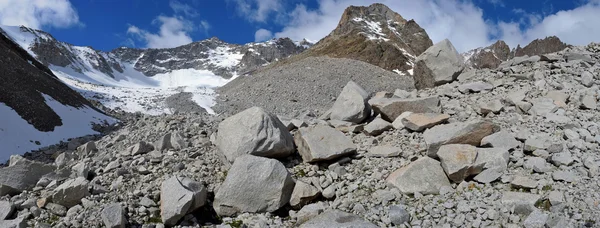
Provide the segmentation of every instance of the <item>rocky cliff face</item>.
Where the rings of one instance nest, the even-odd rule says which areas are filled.
[[[98,51],[90,47],[81,47],[58,41],[51,35],[43,31],[20,27],[21,32],[28,33],[34,37],[28,49],[40,62],[47,66],[69,67],[78,72],[90,71],[92,68],[114,78],[113,72],[123,72],[123,64],[132,64],[135,70],[141,72],[147,76],[151,76],[183,69],[207,70],[225,78],[229,78],[236,74],[243,74],[262,66],[302,52],[309,46],[305,43],[295,42],[288,38],[275,39],[260,43],[251,43],[243,45],[230,44],[216,38],[212,38],[173,48],[157,49],[141,49],[121,47],[109,52]]]
[[[500,40],[495,43],[487,47],[483,48],[479,48],[475,49],[463,54],[465,57],[465,63],[469,66],[471,66],[477,69],[487,68],[490,69],[497,68],[501,62],[509,59],[510,55],[510,48],[504,41]]]
[[[413,62],[416,57],[425,51],[428,47],[432,46],[432,42],[425,31],[414,20],[407,20],[397,13],[393,11],[383,4],[374,4],[367,7],[350,6],[344,12],[337,27],[326,37],[321,40],[310,49],[293,59],[315,56],[326,56],[338,58],[348,58],[363,61],[391,71],[404,72],[410,71],[413,67]]]
[[[561,41],[558,37],[554,36],[550,36],[543,39],[537,39],[533,41],[526,46],[522,48],[518,45],[512,54],[512,57],[518,57],[528,55],[526,56],[531,56],[544,54],[556,52],[563,50],[569,46]]]

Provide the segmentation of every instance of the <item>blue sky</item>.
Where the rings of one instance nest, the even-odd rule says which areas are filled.
[[[513,48],[517,43],[525,44],[536,38],[556,35],[568,43],[586,44],[592,41],[600,41],[600,30],[592,25],[600,19],[599,0],[434,0],[383,0],[379,1],[365,0],[186,0],[0,0],[0,24],[16,25],[21,24],[50,32],[59,40],[82,46],[88,46],[107,51],[122,46],[145,48],[171,47],[216,36],[229,43],[245,43],[286,36],[299,40],[305,38],[315,41],[326,35],[335,27],[343,9],[350,5],[367,5],[377,2],[382,2],[408,19],[414,19],[425,28],[434,42],[449,38],[460,51],[487,45],[498,39],[505,39]]]

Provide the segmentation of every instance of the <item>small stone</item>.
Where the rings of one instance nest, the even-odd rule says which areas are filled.
[[[401,119],[403,126],[413,131],[419,132],[445,122],[451,117],[447,114],[427,113],[413,113],[402,119]]]
[[[558,191],[551,191],[548,196],[548,200],[550,201],[550,204],[554,206],[559,205],[565,202],[564,196],[562,192]]]
[[[552,163],[557,166],[559,166],[563,165],[567,166],[573,163],[574,161],[574,159],[572,157],[570,152],[566,151],[565,152],[557,153],[553,154],[551,158]]]
[[[530,157],[525,160],[525,161],[523,165],[524,168],[531,169],[536,172],[539,173],[543,173],[552,171],[552,167],[549,166],[551,165],[547,163],[545,159],[538,157]]]
[[[554,103],[554,101],[550,98],[537,98],[533,100],[532,101],[533,105],[529,111],[531,115],[545,116],[546,114],[555,112],[558,108]]]
[[[531,179],[524,176],[516,176],[511,183],[512,186],[517,188],[521,188],[532,189],[537,187],[537,183],[536,181]]]
[[[576,180],[577,179],[577,175],[573,172],[569,171],[556,171],[552,173],[552,176],[553,180],[559,181],[572,182]]]
[[[387,121],[393,121],[404,112],[423,113],[441,113],[440,101],[438,97],[426,97],[424,98],[412,98],[408,99],[394,98],[383,98],[373,99],[369,100],[369,103],[376,112],[380,114],[383,119]]]
[[[584,86],[589,87],[591,87],[594,83],[594,78],[593,74],[588,71],[584,71],[581,76],[581,82]]]
[[[372,136],[376,136],[381,134],[386,131],[393,128],[392,124],[389,122],[381,118],[375,118],[375,119],[364,127],[364,132]]]
[[[58,216],[65,216],[67,212],[67,208],[65,206],[54,203],[47,203],[44,208],[50,211],[50,213],[51,213]]]
[[[469,83],[463,84],[458,86],[458,90],[462,93],[477,93],[479,92],[492,90],[495,87],[491,84],[480,81],[478,81],[476,82]]]
[[[322,202],[317,202],[319,203],[315,203],[304,206],[302,209],[297,212],[296,217],[297,224],[301,224],[315,217],[325,211],[325,207]]]
[[[496,114],[501,112],[504,108],[502,102],[499,100],[498,99],[482,104],[480,104],[480,113],[484,115],[486,115],[490,113],[494,113]]]
[[[597,106],[597,102],[595,97],[592,95],[587,94],[582,96],[581,96],[580,100],[581,104],[581,108],[595,110]]]
[[[410,222],[410,216],[409,212],[405,209],[407,207],[403,205],[391,205],[388,211],[388,215],[392,223],[397,226]]]
[[[565,139],[576,140],[580,138],[580,135],[575,131],[570,129],[566,129],[563,131],[564,137]]]
[[[189,212],[201,207],[206,203],[207,190],[203,183],[196,182],[186,177],[173,176],[163,181],[160,188],[161,214],[162,222],[166,225],[172,226]]]
[[[110,228],[124,228],[126,225],[126,221],[127,221],[124,214],[122,206],[118,203],[114,203],[106,205],[103,209],[101,217],[105,227]]]
[[[153,145],[143,141],[142,141],[138,143],[137,143],[130,149],[131,153],[131,155],[135,155],[144,154],[154,150],[154,146]]]
[[[481,146],[499,148],[513,149],[521,145],[521,143],[514,138],[516,137],[512,136],[508,131],[502,130],[498,132],[490,135],[483,138],[481,142]]]
[[[400,150],[402,149],[394,146],[383,145],[379,145],[369,149],[368,154],[369,156],[378,157],[396,157],[400,155],[402,151]]]
[[[546,221],[548,218],[548,214],[545,213],[538,209],[537,209],[530,213],[528,217],[524,220],[523,225],[526,228],[544,228],[546,223]]]
[[[317,216],[300,225],[299,228],[312,228],[335,227],[350,227],[373,228],[379,227],[363,219],[356,215],[344,212],[337,210],[330,210],[324,212]]]
[[[301,180],[297,181],[291,196],[290,201],[290,205],[293,207],[300,207],[309,203],[313,200],[320,196],[321,192],[315,187],[310,184],[307,183]]]
[[[335,196],[336,187],[335,185],[331,185],[329,186],[323,190],[322,194],[324,198],[329,199],[333,199]]]

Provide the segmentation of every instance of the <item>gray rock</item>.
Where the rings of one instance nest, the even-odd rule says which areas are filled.
[[[80,203],[82,198],[90,195],[88,188],[89,181],[82,177],[79,177],[75,179],[71,179],[66,181],[55,189],[52,194],[52,202],[59,204],[68,208],[72,207]]]
[[[174,132],[172,133],[168,133],[163,136],[157,141],[154,144],[154,148],[157,150],[161,151],[165,150],[172,149],[180,150],[187,147],[187,143],[185,141],[184,137],[178,132]]]
[[[161,185],[160,197],[161,201],[161,214],[162,222],[166,225],[173,226],[182,218],[187,214],[203,206],[206,202],[207,190],[204,184],[196,182],[188,178],[184,177],[173,176],[163,181]]]
[[[427,113],[413,113],[401,119],[403,126],[413,131],[419,132],[445,122],[451,117],[447,114]]]
[[[331,185],[329,186],[323,190],[322,194],[325,199],[331,199],[335,198],[336,189],[336,185]]]
[[[462,93],[475,93],[483,91],[488,91],[493,89],[495,87],[491,84],[480,81],[478,81],[476,82],[469,83],[463,84],[458,86],[458,90]]]
[[[504,107],[501,101],[497,99],[486,103],[480,104],[480,113],[484,115],[486,115],[490,113],[494,113],[496,114],[501,112],[504,108]]]
[[[411,92],[409,92],[405,90],[401,89],[396,89],[393,95],[394,96],[398,98],[404,98],[402,99],[409,98],[412,96]]]
[[[89,174],[89,169],[88,165],[84,162],[79,162],[81,163],[78,163],[71,168],[72,172],[77,176],[75,177],[80,177],[87,178]]]
[[[320,196],[321,193],[317,188],[310,184],[303,181],[298,180],[295,185],[294,189],[291,195],[290,201],[290,205],[293,207],[300,207],[305,205],[309,203],[315,199]]]
[[[122,206],[118,203],[113,203],[105,206],[102,211],[101,217],[105,227],[110,228],[123,228],[126,226],[127,220],[126,220]]]
[[[552,166],[548,163],[547,163],[545,159],[540,157],[527,157],[523,165],[523,167],[527,169],[531,169],[536,172],[539,173],[543,173],[547,172],[552,171]]]
[[[565,139],[576,140],[580,138],[580,135],[575,131],[570,129],[566,129],[563,131],[563,135]]]
[[[294,188],[294,182],[290,174],[282,163],[277,160],[248,155],[244,155],[235,161],[229,170],[226,178],[216,194],[214,199],[213,206],[217,214],[223,216],[230,216],[237,213],[248,212],[252,213],[273,212],[288,203]]]
[[[552,155],[551,160],[554,165],[559,166],[563,165],[567,166],[573,163],[574,161],[574,159],[572,157],[570,152],[566,151],[565,152],[555,153]]]
[[[406,166],[395,171],[389,175],[386,181],[391,185],[398,188],[403,194],[412,194],[416,193],[425,194],[438,194],[441,187],[446,186],[450,186],[450,183],[444,172],[444,171],[439,162],[434,159],[427,157],[422,157]]]
[[[0,184],[0,196],[8,195],[11,196],[16,195],[22,192],[21,191],[21,190],[16,189],[6,185]]]
[[[564,194],[562,192],[558,191],[551,191],[548,196],[548,200],[549,200],[551,205],[556,206],[561,204],[565,202]]]
[[[392,122],[399,116],[404,112],[423,113],[441,113],[440,101],[438,97],[427,97],[425,98],[413,98],[409,99],[395,98],[383,98],[373,99],[369,100],[369,103],[375,111],[376,113],[380,113],[382,118],[385,120]]]
[[[561,215],[557,214],[551,214],[547,220],[546,223],[547,227],[552,228],[557,228],[572,227],[576,227],[572,225],[574,224],[570,224],[569,219]]]
[[[580,96],[581,108],[595,110],[597,107],[597,102],[595,96],[588,94]]]
[[[526,228],[544,228],[549,215],[545,213],[538,209],[536,209],[527,216],[528,217],[524,220],[523,225]]]
[[[379,118],[376,118],[364,127],[364,132],[372,136],[377,136],[388,130],[392,129],[393,127],[391,123],[378,117]]]
[[[552,174],[553,181],[554,180],[559,181],[572,182],[576,181],[578,179],[577,174],[571,171],[566,171],[560,170],[558,171],[554,171]]]
[[[550,98],[537,98],[532,100],[533,105],[529,111],[529,113],[533,115],[544,116],[547,114],[555,112],[558,108],[559,107],[554,104],[554,101]]]
[[[437,154],[440,160],[443,169],[447,175],[450,180],[456,183],[460,183],[467,177],[471,174],[470,170],[477,157],[477,148],[471,145],[465,144],[448,144],[440,147]]]
[[[347,85],[342,89],[342,91],[336,100],[331,109],[330,119],[337,120],[346,121],[354,123],[361,123],[365,119],[369,117],[371,110],[370,106],[368,103],[369,94],[361,87],[353,81],[349,81]]]
[[[54,203],[48,203],[43,207],[51,213],[55,215],[61,216],[61,217],[66,215],[67,211],[67,207]]]
[[[14,193],[13,189],[19,191],[28,190],[34,187],[41,177],[51,172],[55,169],[55,166],[32,161],[21,157],[18,162],[14,162],[8,167],[0,168],[0,190],[1,195],[7,194],[7,192]]]
[[[78,152],[82,153],[86,155],[90,154],[92,152],[97,151],[97,149],[96,145],[94,141],[90,141],[86,143],[77,148]]]
[[[410,216],[409,212],[405,209],[407,207],[403,205],[391,205],[388,211],[388,215],[392,223],[397,226],[410,222]]]
[[[589,87],[591,87],[594,83],[594,78],[593,74],[588,71],[584,71],[581,76],[581,82],[584,86]]]
[[[393,127],[400,130],[405,128],[404,124],[402,122],[403,119],[411,115],[413,113],[411,112],[404,112],[395,119],[392,123]]]
[[[287,129],[275,115],[268,113],[261,108],[257,107],[253,107],[243,111],[224,120],[219,124],[216,144],[222,154],[223,153],[229,162],[233,162],[237,157],[247,154],[258,156],[274,158],[280,158],[288,156],[294,151],[294,144],[292,136]]]
[[[378,226],[353,214],[351,214],[337,210],[330,210],[324,212],[317,216],[300,225],[299,228],[314,228],[333,227],[356,228],[377,228]]]
[[[504,205],[508,206],[516,213],[520,215],[528,215],[535,210],[535,203],[541,198],[539,195],[527,193],[518,192],[504,191],[500,201]]]
[[[26,214],[24,215],[19,216],[15,219],[11,220],[0,220],[0,227],[5,228],[25,228],[29,227],[27,223],[27,218],[29,215],[30,214]]]
[[[569,97],[570,96],[561,90],[553,90],[548,92],[545,97],[551,98],[554,102],[554,104],[560,107],[566,107],[566,102]]]
[[[532,152],[536,150],[545,150],[551,147],[552,145],[552,139],[547,136],[540,135],[529,138],[525,141],[525,142],[523,150],[525,151]]]
[[[317,216],[323,212],[324,212],[326,208],[323,204],[325,203],[321,202],[317,202],[319,203],[315,203],[304,206],[303,208],[296,213],[296,218],[297,224],[301,224]]]
[[[490,135],[483,138],[481,142],[481,146],[491,147],[496,148],[502,148],[511,149],[516,148],[521,145],[521,143],[515,139],[515,138],[512,134],[505,130],[500,131]]]
[[[347,155],[355,153],[357,149],[350,138],[349,138],[339,131],[330,127],[321,125],[317,125],[299,129],[294,138],[296,144],[298,148],[298,151],[302,157],[304,162],[314,162],[335,159]]]
[[[498,131],[498,126],[488,121],[470,121],[468,122],[458,122],[436,126],[425,131],[423,135],[425,142],[427,145],[427,153],[429,157],[437,158],[437,152],[440,146],[447,144],[468,144],[478,146],[483,138]]]
[[[516,188],[519,188],[532,189],[537,187],[537,183],[536,181],[524,176],[517,176],[511,181],[511,185]]]
[[[465,68],[457,78],[460,82],[465,81],[476,76],[477,76],[477,71],[478,70],[474,69]]]
[[[396,157],[400,155],[402,151],[401,148],[393,146],[383,145],[380,145],[373,147],[368,150],[368,154],[369,156],[378,157]]]
[[[152,144],[142,141],[137,143],[132,147],[131,148],[131,155],[134,155],[145,154],[153,150],[154,150],[154,146]]]
[[[496,180],[502,176],[503,175],[503,171],[500,171],[496,169],[488,169],[484,170],[473,178],[476,181],[480,183],[484,183],[485,184],[490,183]]]
[[[449,40],[446,39],[433,45],[420,55],[419,55],[415,61],[414,74],[415,87],[418,89],[429,88],[454,81],[463,70],[464,67],[463,58],[456,50]]]
[[[15,209],[14,205],[11,202],[2,200],[1,202],[0,200],[0,220],[8,219],[11,216]]]

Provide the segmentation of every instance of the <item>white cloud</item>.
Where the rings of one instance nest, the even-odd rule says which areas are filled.
[[[152,33],[132,25],[129,26],[127,33],[134,35],[139,39],[146,43],[145,47],[150,48],[169,48],[184,45],[192,42],[192,38],[190,37],[189,32],[194,30],[194,27],[192,23],[182,18],[174,17],[160,16],[152,22],[155,24],[160,24],[160,28],[157,34]]]
[[[203,21],[200,21],[200,28],[204,30],[205,35],[208,36],[208,31],[211,27],[210,23],[205,20],[201,20]]]
[[[79,20],[77,12],[68,0],[0,0],[0,24],[7,25],[18,26],[22,25],[33,28],[40,29],[45,26],[59,28],[63,28],[78,25],[83,25]]]
[[[184,3],[182,3],[176,0],[171,0],[169,3],[169,5],[176,14],[180,14],[182,13],[189,17],[195,17],[199,15],[197,11],[192,7],[191,6]]]
[[[254,22],[265,22],[269,15],[273,13],[281,13],[283,10],[283,6],[280,0],[227,0],[228,2],[232,2],[234,3],[239,14],[244,17]]]
[[[261,28],[255,32],[255,42],[259,42],[271,39],[273,37],[273,33],[271,31],[264,29]]]
[[[317,0],[319,6],[315,9],[308,9],[300,3],[290,12],[282,12],[283,8],[279,6],[278,10],[264,11],[260,20],[254,20],[250,16],[249,21],[264,21],[268,19],[268,12],[279,12],[276,16],[282,14],[287,14],[288,18],[282,30],[274,34],[275,37],[289,37],[295,40],[307,39],[313,41],[318,41],[332,31],[336,26],[345,8],[351,5],[366,6],[376,2],[385,4],[400,14],[406,19],[414,19],[419,25],[425,29],[434,43],[448,38],[459,51],[463,52],[475,48],[489,45],[497,39],[504,39],[513,49],[518,44],[525,45],[535,39],[555,35],[565,42],[570,44],[581,45],[600,40],[600,28],[593,23],[600,20],[600,0],[590,0],[575,9],[561,11],[551,14],[532,14],[519,9],[512,10],[517,17],[514,21],[504,21],[494,22],[486,21],[483,17],[483,10],[470,1],[460,0],[423,0],[419,1],[407,0]],[[277,2],[273,0],[235,0],[241,12],[245,12],[258,18],[259,8],[247,2]],[[490,2],[500,4],[504,1],[490,0]]]

